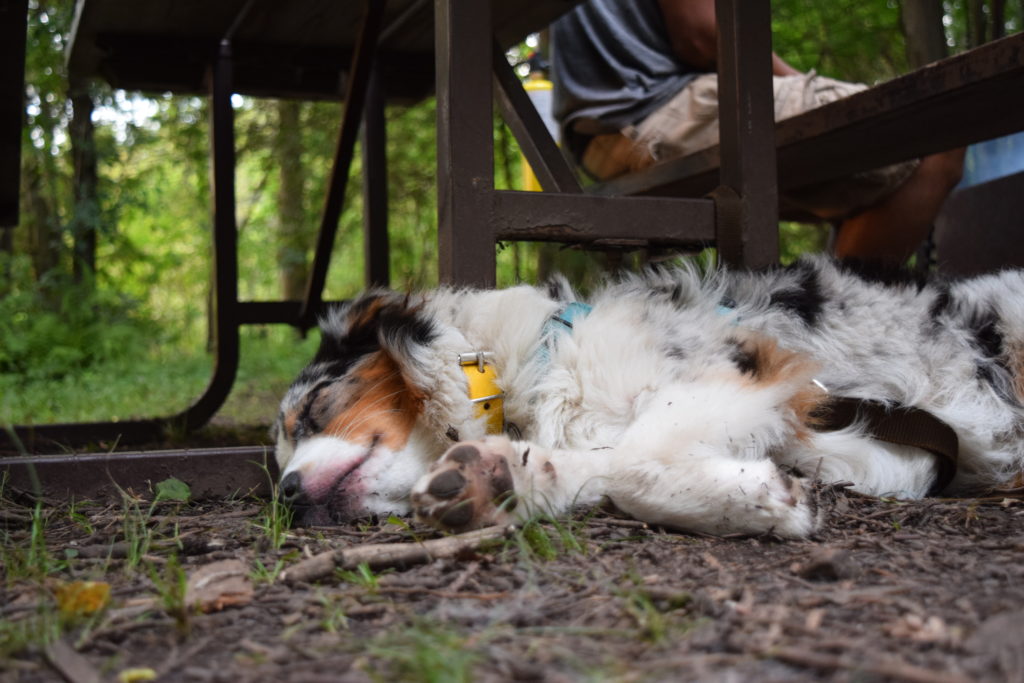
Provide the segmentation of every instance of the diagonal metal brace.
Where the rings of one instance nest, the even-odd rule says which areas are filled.
[[[312,327],[315,323],[314,318],[322,303],[322,296],[333,247],[344,202],[345,191],[358,137],[379,38],[381,33],[387,0],[367,0],[366,11],[355,50],[346,92],[344,113],[319,231],[312,267],[299,319],[303,328]]]

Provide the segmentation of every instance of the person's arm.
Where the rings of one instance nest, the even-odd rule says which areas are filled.
[[[717,57],[717,25],[715,13],[715,0],[658,0],[665,22],[670,41],[676,56],[686,63],[700,69],[711,71],[715,70]],[[772,52],[772,68],[773,76],[795,75],[801,73]]]

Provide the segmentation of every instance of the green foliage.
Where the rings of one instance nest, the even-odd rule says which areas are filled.
[[[191,496],[191,491],[189,486],[184,482],[176,478],[171,477],[156,484],[155,489],[156,493],[155,502],[166,501],[187,502]]]
[[[26,258],[13,258],[9,263],[9,276],[0,275],[0,291],[7,292],[0,301],[0,375],[14,375],[26,381],[58,380],[96,364],[123,356],[126,352],[139,351],[144,348],[143,341],[152,330],[148,322],[136,315],[135,307],[130,300],[106,290],[77,286],[63,273],[51,270],[39,283],[32,283],[28,276]]]
[[[896,2],[815,2],[811,0],[776,0],[772,5],[773,48],[784,59],[797,69],[804,71],[815,69],[821,74],[845,80],[870,83],[890,78],[907,70],[899,7]]]

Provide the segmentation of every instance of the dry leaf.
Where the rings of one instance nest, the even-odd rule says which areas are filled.
[[[230,606],[246,605],[252,601],[254,591],[250,580],[248,567],[241,561],[232,559],[215,562],[199,568],[189,579],[187,584],[185,602],[189,608],[198,608],[204,612],[218,611]]]
[[[56,601],[60,612],[66,616],[86,616],[97,612],[106,607],[110,599],[110,587],[109,583],[98,581],[74,581],[57,585],[54,590]]]

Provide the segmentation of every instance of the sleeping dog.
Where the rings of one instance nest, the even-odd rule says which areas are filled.
[[[276,426],[281,495],[293,506],[299,524],[331,524],[365,516],[409,513],[447,530],[458,531],[609,500],[620,510],[649,523],[709,534],[768,533],[797,538],[813,533],[822,521],[808,482],[847,482],[865,494],[916,498],[940,492],[960,494],[1006,484],[1021,471],[1024,453],[1024,273],[1008,272],[951,283],[888,282],[851,271],[824,258],[808,258],[790,266],[757,273],[722,271],[704,276],[686,265],[622,278],[604,287],[587,303],[580,302],[565,282],[491,290],[448,288],[412,295],[373,290],[327,313],[321,322],[321,347],[284,396]]]

